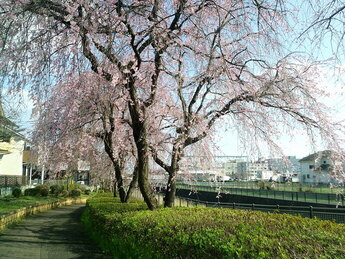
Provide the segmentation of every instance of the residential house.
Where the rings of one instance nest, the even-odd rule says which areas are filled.
[[[303,158],[299,160],[301,167],[301,183],[318,184],[330,184],[338,183],[337,174],[339,170],[342,166],[342,162],[337,160],[335,157],[335,153],[329,150],[320,151]]]
[[[0,181],[6,182],[6,185],[17,184],[22,184],[23,168],[22,166],[24,145],[26,140],[24,136],[18,132],[18,126],[5,117],[3,109],[0,104],[0,176],[2,176]]]
[[[40,173],[41,175],[41,170],[38,170],[38,158],[37,153],[32,151],[31,147],[28,142],[25,142],[24,146],[23,155],[23,176],[24,176],[28,179],[28,183],[30,186],[33,182],[31,181],[34,179],[38,179]]]

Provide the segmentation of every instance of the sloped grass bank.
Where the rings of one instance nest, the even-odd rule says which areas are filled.
[[[49,202],[53,202],[56,201],[61,200],[61,198],[49,197],[40,197],[26,196],[22,196],[19,198],[5,199],[0,199],[0,214],[9,213],[7,212],[25,207],[32,206]]]
[[[86,209],[83,215],[82,220],[91,236],[100,246],[104,250],[114,255],[115,258],[345,258],[345,225],[314,219],[308,219],[289,215],[226,209],[204,208],[187,208],[183,207],[164,209],[153,211],[146,210],[146,206],[142,201],[137,201],[126,204],[121,204],[118,199],[112,197],[108,194],[102,194],[88,200]]]

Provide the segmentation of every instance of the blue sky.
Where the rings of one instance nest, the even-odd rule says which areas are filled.
[[[325,34],[323,40],[319,42],[313,41],[313,38],[308,38],[306,34],[304,38],[298,39],[298,36],[312,19],[312,17],[308,17],[308,7],[304,1],[290,1],[295,7],[304,9],[301,13],[300,22],[294,24],[295,35],[293,38],[289,35],[284,39],[286,46],[286,51],[294,51],[312,55],[316,59],[322,60],[331,58],[335,47],[331,43],[330,35]],[[284,135],[279,141],[283,150],[284,150],[285,155],[295,155],[298,157],[303,157],[313,152],[325,148],[321,145],[318,145],[314,148],[311,146],[306,135],[302,132],[296,132],[293,138]],[[228,130],[219,132],[220,137],[218,142],[219,144],[219,153],[223,155],[248,155],[245,151],[241,149],[241,145],[235,130],[230,129]],[[335,111],[334,116],[338,116],[340,119],[345,117],[345,96],[343,92],[343,86],[345,82],[342,77],[331,76],[329,80],[331,85],[340,90],[336,94],[327,100],[327,102]],[[28,92],[24,90],[22,97],[17,99],[18,104],[21,104],[21,118],[17,122],[22,128],[31,129],[35,120],[31,116],[31,111],[33,107],[33,103],[28,96]],[[332,64],[342,66],[342,62],[345,69],[345,63],[342,57],[338,55],[338,59]],[[330,68],[330,75],[336,72]],[[263,147],[263,154],[268,155]],[[338,79],[339,81],[334,80],[334,78]]]
[[[319,27],[312,28],[308,33],[301,34],[311,23],[316,18],[312,16],[312,8],[309,1],[289,1],[290,4],[301,10],[296,18],[297,23],[291,16],[290,20],[294,34],[286,34],[286,37],[281,40],[284,42],[284,48],[287,53],[294,52],[318,61],[324,61],[328,64],[327,71],[328,78],[325,80],[329,87],[330,97],[324,100],[325,104],[329,106],[333,117],[339,121],[345,119],[345,76],[345,67],[344,50],[337,49],[338,45],[337,38],[326,31],[321,32]],[[306,133],[301,131],[296,130],[295,134],[291,137],[287,136],[282,136],[278,141],[285,155],[293,155],[301,158],[315,152],[326,148],[319,138],[318,143],[311,144]],[[230,129],[227,131],[221,131],[218,144],[220,152],[226,155],[249,155],[246,151],[241,148],[241,144],[238,138],[236,131]],[[268,150],[263,145],[261,155],[266,156],[270,156]],[[343,29],[342,23],[334,24],[335,28]],[[327,3],[327,1],[320,1],[320,3]],[[257,157],[260,155],[254,154],[252,156]]]

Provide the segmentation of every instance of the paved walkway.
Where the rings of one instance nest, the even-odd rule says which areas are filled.
[[[5,230],[0,236],[0,259],[76,259],[99,259],[112,258],[101,253],[87,237],[80,222],[80,218],[84,205],[70,205],[45,212],[29,217],[14,227]]]

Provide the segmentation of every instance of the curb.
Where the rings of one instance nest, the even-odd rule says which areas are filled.
[[[35,205],[30,206],[18,209],[2,215],[0,215],[0,230],[4,230],[7,226],[19,221],[20,220],[30,215],[32,215],[49,210],[54,208],[75,204],[86,203],[87,198],[73,198],[75,199],[70,199],[52,202]]]

